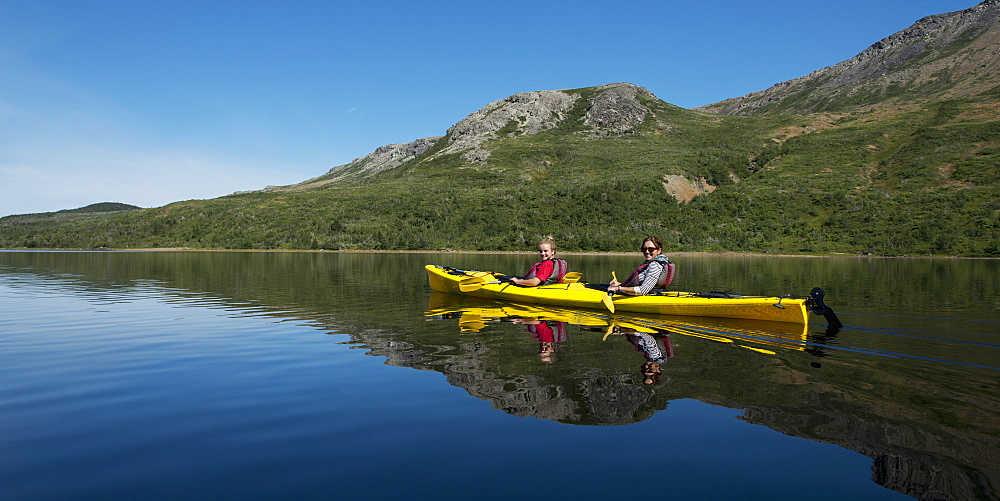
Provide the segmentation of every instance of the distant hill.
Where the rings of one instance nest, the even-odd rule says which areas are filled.
[[[864,106],[920,103],[973,96],[1000,89],[1000,0],[987,0],[966,10],[924,17],[906,29],[880,40],[853,58],[802,77],[776,84],[770,88],[695,109],[712,113],[754,115],[772,113],[805,114],[819,112],[837,112]]]
[[[913,26],[876,44],[857,57],[774,89],[696,111],[680,108],[629,82],[587,88],[522,92],[484,105],[437,137],[384,146],[370,154],[298,184],[94,217],[0,219],[0,247],[162,247],[288,249],[530,250],[542,236],[552,234],[566,251],[618,251],[634,249],[641,238],[657,234],[670,251],[719,251],[893,255],[1000,256],[1000,91],[995,43],[1000,0],[990,0],[966,11],[925,18]]]
[[[101,202],[74,209],[69,209],[53,212],[12,215],[0,218],[0,223],[25,222],[57,219],[75,216],[105,215],[119,213],[141,209],[141,207],[124,203],[110,202]]]

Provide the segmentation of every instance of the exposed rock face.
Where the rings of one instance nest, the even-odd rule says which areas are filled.
[[[806,113],[836,109],[830,102],[864,92],[879,95],[891,94],[892,89],[915,89],[924,97],[948,98],[979,93],[1000,84],[1000,0],[987,0],[966,10],[925,17],[906,29],[881,40],[851,59],[816,71],[806,76],[776,84],[770,88],[695,109],[714,113],[750,115],[764,112],[785,100],[796,102],[781,111],[791,113]],[[918,60],[921,64],[909,64]]]
[[[585,123],[593,126],[600,130],[616,133],[626,132],[633,129],[644,121],[650,110],[640,103],[638,96],[643,95],[656,98],[651,92],[642,87],[627,83],[618,83],[599,86],[601,92],[593,99],[585,117]]]
[[[390,144],[379,147],[373,152],[363,157],[356,159],[349,163],[331,168],[325,175],[305,181],[294,186],[301,187],[305,185],[314,186],[330,183],[348,177],[364,177],[373,175],[386,170],[394,168],[424,153],[436,144],[442,137],[441,136],[419,139],[409,143]]]
[[[708,183],[705,178],[699,178],[692,181],[680,175],[665,175],[663,183],[664,189],[680,203],[685,203],[689,202],[699,195],[712,192],[718,187]]]
[[[372,331],[359,336],[371,355],[385,357],[388,365],[426,370],[442,371],[451,385],[465,389],[471,396],[492,402],[493,408],[515,416],[526,417],[531,416],[571,424],[621,425],[644,421],[666,404],[651,403],[652,393],[638,386],[626,375],[600,375],[581,381],[578,388],[570,388],[556,384],[536,375],[527,374],[511,377],[507,374],[498,374],[488,361],[496,357],[483,343],[463,343],[445,350],[435,349],[429,351],[406,342],[393,340],[382,332]]]
[[[536,91],[516,94],[488,104],[451,127],[448,132],[450,142],[438,155],[461,152],[463,159],[470,163],[483,163],[489,156],[489,152],[479,147],[489,139],[496,137],[502,129],[509,134],[534,134],[553,126],[565,117],[565,113],[573,104],[579,96],[559,91]]]
[[[627,132],[642,124],[650,113],[649,109],[641,104],[640,96],[656,97],[645,88],[629,83],[612,83],[593,88],[595,92],[587,105],[585,115],[569,114],[583,93],[570,90],[548,90],[519,93],[488,104],[448,129],[448,143],[431,157],[458,153],[465,162],[473,165],[486,163],[491,154],[485,145],[491,139],[521,135],[532,135],[554,127],[564,120],[579,120],[591,127],[594,135],[618,134]],[[323,175],[291,186],[269,186],[263,191],[280,191],[316,187],[350,178],[367,177],[399,166],[424,154],[442,140],[440,136],[415,140],[409,143],[391,144],[379,147],[373,152],[346,164],[334,167]]]
[[[580,94],[564,90],[520,93],[488,104],[464,119],[448,130],[449,144],[437,154],[461,153],[466,162],[476,164],[484,163],[489,158],[490,152],[482,146],[488,140],[505,135],[531,135],[556,126],[561,120],[574,119],[567,114],[579,98]],[[656,97],[645,88],[628,83],[614,83],[596,87],[598,93],[591,99],[583,120],[585,124],[592,126],[595,134],[620,133],[630,131],[644,121],[650,111],[638,101],[640,95]]]

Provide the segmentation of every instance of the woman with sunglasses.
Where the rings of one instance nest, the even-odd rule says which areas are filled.
[[[658,237],[647,237],[642,243],[639,250],[643,253],[645,260],[623,283],[613,279],[609,285],[608,292],[632,295],[645,295],[664,282],[667,276],[669,260],[662,252],[662,245]]]

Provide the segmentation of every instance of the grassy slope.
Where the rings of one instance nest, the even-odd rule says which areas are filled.
[[[703,208],[720,215],[734,210],[748,221],[720,238],[759,250],[767,249],[809,252],[860,252],[878,254],[1000,255],[996,222],[998,217],[996,148],[1000,134],[999,123],[936,123],[934,107],[879,118],[863,115],[850,118],[835,129],[793,138],[785,144],[786,153],[769,164],[774,175],[761,176],[721,196],[703,200]]]
[[[672,250],[708,250],[1000,256],[997,150],[1000,139],[997,97],[995,93],[972,99],[847,114],[831,125],[826,116],[724,116],[695,113],[650,98],[645,104],[655,112],[636,133],[592,138],[581,123],[585,101],[558,128],[535,135],[495,138],[488,166],[467,166],[455,155],[428,160],[434,149],[417,160],[367,179],[299,192],[249,193],[106,216],[23,223],[0,220],[0,247],[142,247],[525,250],[546,234],[554,234],[564,250],[620,251],[633,248],[642,235],[659,234]],[[662,182],[666,173],[705,178],[720,189],[681,206],[665,192]]]

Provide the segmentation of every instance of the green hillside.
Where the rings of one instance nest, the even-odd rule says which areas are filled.
[[[13,215],[0,218],[0,224],[10,223],[43,222],[57,220],[63,220],[91,216],[106,215],[140,209],[140,207],[128,204],[113,202],[101,202],[74,209],[61,210],[56,212]]]
[[[449,143],[450,135],[416,158],[372,176],[347,178],[330,184],[240,194],[102,216],[44,220],[0,219],[0,248],[178,247],[255,249],[526,250],[547,234],[555,235],[562,249],[573,251],[628,251],[646,234],[660,235],[669,251],[723,251],[897,255],[1000,256],[1000,155],[1000,89],[961,99],[837,114],[748,116],[715,115],[678,108],[645,94],[638,97],[649,112],[640,126],[625,132],[599,131],[583,122],[596,88],[561,91],[580,97],[562,120],[535,134],[522,133],[517,118],[490,137],[486,163],[470,163],[458,153],[439,155]],[[665,176],[678,176],[716,188],[685,203],[668,193]]]

